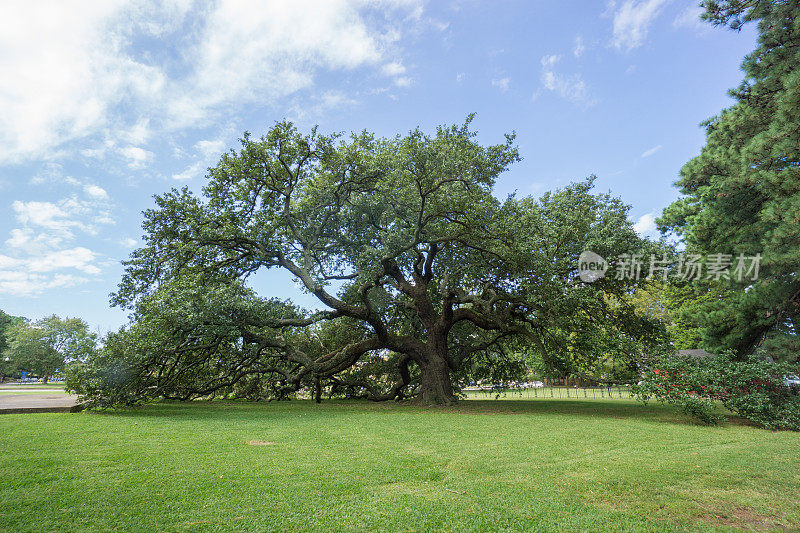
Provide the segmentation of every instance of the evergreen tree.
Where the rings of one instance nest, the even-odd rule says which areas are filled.
[[[661,231],[672,231],[683,238],[689,252],[705,254],[731,254],[734,267],[740,254],[747,256],[761,255],[757,281],[752,272],[741,280],[733,279],[710,283],[720,297],[695,308],[695,317],[703,326],[703,344],[710,350],[734,349],[741,357],[758,349],[777,359],[796,360],[800,349],[798,330],[800,322],[800,128],[800,3],[792,1],[728,0],[703,2],[705,20],[737,30],[749,22],[758,22],[758,47],[743,60],[745,78],[738,88],[729,92],[738,102],[705,123],[707,142],[700,154],[684,166],[677,185],[685,196],[666,208],[659,222]]]

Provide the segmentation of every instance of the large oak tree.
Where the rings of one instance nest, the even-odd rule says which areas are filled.
[[[628,208],[615,198],[591,192],[592,179],[541,196],[498,200],[492,193],[496,178],[520,157],[510,134],[501,145],[481,146],[466,121],[462,126],[440,127],[433,136],[417,130],[388,140],[365,132],[353,136],[302,134],[291,123],[278,123],[260,140],[245,134],[239,150],[227,152],[209,172],[201,197],[184,188],[156,197],[157,207],[144,213],[145,246],[133,253],[113,303],[134,309],[134,325],[109,340],[105,366],[117,365],[117,383],[135,383],[123,401],[136,401],[146,394],[189,399],[258,376],[271,376],[276,396],[323,379],[337,385],[337,376],[372,374],[360,384],[369,398],[384,399],[415,395],[423,403],[449,404],[456,400],[452,375],[482,353],[507,354],[507,347],[535,350],[556,366],[597,354],[596,342],[632,361],[654,329],[626,303],[633,280],[611,276],[589,285],[577,277],[577,256],[587,248],[609,257],[638,250],[642,244],[627,218]],[[312,313],[257,295],[243,283],[249,275],[264,269],[286,269],[323,309]]]

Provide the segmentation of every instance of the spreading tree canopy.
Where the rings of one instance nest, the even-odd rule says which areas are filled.
[[[578,255],[587,248],[607,257],[639,251],[642,244],[627,218],[628,208],[617,198],[592,192],[592,178],[537,198],[496,198],[492,193],[496,178],[519,158],[512,134],[499,145],[481,146],[467,121],[464,125],[438,128],[433,136],[418,130],[388,140],[366,132],[349,136],[301,133],[289,122],[278,123],[260,140],[245,134],[239,150],[226,153],[210,171],[200,197],[183,188],[156,197],[156,207],[144,213],[145,246],[133,253],[113,303],[133,309],[133,325],[108,339],[101,361],[83,381],[88,396],[99,396],[104,382],[114,382],[117,395],[106,403],[131,403],[153,395],[188,398],[256,380],[278,396],[323,381],[335,387],[349,387],[374,400],[415,396],[422,402],[446,404],[455,401],[453,376],[480,358],[499,360],[521,350],[535,350],[552,365],[567,368],[602,351],[622,357],[632,365],[655,330],[651,322],[634,313],[627,297],[636,280],[611,276],[589,284],[577,277]],[[310,312],[255,294],[244,281],[262,269],[284,269],[318,300],[321,310]]]
[[[712,23],[738,29],[748,22],[758,22],[758,47],[742,62],[745,78],[738,88],[730,92],[736,103],[705,123],[707,141],[700,154],[683,167],[678,185],[684,196],[667,208],[659,221],[660,229],[682,235],[689,253],[733,255],[734,264],[738,255],[761,256],[757,282],[748,275],[745,284],[724,281],[709,288],[716,296],[704,305],[694,306],[695,320],[703,325],[703,342],[711,351],[734,349],[742,358],[760,347],[774,358],[796,360],[800,351],[800,271],[800,80],[800,3],[794,1],[728,0],[704,2],[704,18]]]

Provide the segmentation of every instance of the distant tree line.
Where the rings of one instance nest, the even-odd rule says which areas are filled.
[[[10,377],[19,377],[22,372],[27,372],[47,383],[56,373],[65,371],[67,364],[86,360],[96,349],[97,335],[90,332],[86,322],[78,318],[62,318],[52,315],[36,321],[30,321],[22,317],[12,316],[0,310],[0,381]]]

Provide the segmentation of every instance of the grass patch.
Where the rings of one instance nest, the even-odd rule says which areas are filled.
[[[0,389],[0,396],[6,396],[29,395],[64,395],[67,393],[62,389],[53,389],[52,391],[44,390],[12,390]]]
[[[11,390],[27,390],[50,389],[58,389],[63,390],[64,386],[64,383],[55,383],[43,384],[39,383],[25,384],[11,384],[7,383],[5,384],[0,384],[0,391]]]
[[[629,531],[797,529],[800,525],[800,434],[775,433],[735,424],[709,428],[694,424],[671,407],[622,401],[542,400],[533,401],[468,401],[449,409],[354,402],[206,403],[164,404],[106,413],[5,415],[0,420],[0,530],[249,531],[551,531],[556,530]]]

